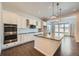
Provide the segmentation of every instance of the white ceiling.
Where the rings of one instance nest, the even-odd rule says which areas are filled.
[[[2,5],[4,9],[7,9],[12,10],[18,12],[18,11],[23,13],[33,15],[38,17],[47,16],[51,16],[53,12],[52,13],[52,8],[51,4],[53,4],[50,2],[3,2]],[[79,10],[79,2],[60,2],[60,6],[62,10],[61,13],[62,11],[62,15],[67,15]],[[56,4],[55,5],[54,9],[55,11],[54,10],[55,14],[58,14],[60,12],[56,13],[57,11],[56,3],[58,2],[53,3]]]

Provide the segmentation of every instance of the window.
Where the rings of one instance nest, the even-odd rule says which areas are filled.
[[[60,28],[63,28],[64,26],[64,24],[60,24]]]
[[[64,29],[62,28],[60,28],[60,32],[64,32]]]
[[[65,24],[65,27],[68,28],[69,26],[69,24]]]
[[[59,23],[61,24],[56,24],[55,27],[55,36],[56,36],[69,35],[70,33],[70,24],[64,23]]]

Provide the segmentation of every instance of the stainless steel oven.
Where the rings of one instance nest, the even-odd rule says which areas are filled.
[[[16,42],[17,40],[17,25],[15,24],[4,24],[4,44],[11,43],[12,42]]]

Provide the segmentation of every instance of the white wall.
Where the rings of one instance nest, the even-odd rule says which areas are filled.
[[[1,2],[0,4],[0,53],[1,55],[1,51],[2,41],[1,43],[2,39],[2,16],[1,18],[2,14],[2,11],[1,13],[2,7]]]
[[[75,32],[75,38],[76,42],[79,42],[79,12],[75,13],[74,16],[76,16],[77,20],[76,18],[76,26],[75,29],[76,27]]]
[[[9,23],[7,24],[13,23],[11,24],[16,24],[16,20],[18,19],[18,16],[14,13],[8,11],[2,10],[3,12],[3,23]]]
[[[0,26],[1,24],[1,2],[0,4]],[[1,32],[0,34],[0,55],[1,53]],[[0,32],[1,30],[1,25],[0,27]]]

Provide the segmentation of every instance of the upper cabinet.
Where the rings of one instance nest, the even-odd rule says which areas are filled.
[[[32,19],[29,19],[29,24],[32,25],[36,25],[36,20]]]
[[[26,22],[25,18],[19,15],[14,12],[9,11],[5,10],[3,10],[3,23],[10,24],[17,24],[17,27],[20,28],[26,28]]]
[[[18,29],[19,28],[26,28],[27,27],[26,24],[26,19],[24,17],[20,16],[19,16],[17,20]]]
[[[35,28],[41,28],[41,23],[40,19],[39,19],[35,17],[33,17],[29,15],[29,18],[27,14],[25,17],[14,12],[7,10],[9,11],[5,10],[1,11],[3,12],[3,16],[2,14],[3,18],[3,23],[10,24],[17,24],[17,28],[29,28],[30,25],[33,25],[37,27]]]
[[[30,25],[35,25],[37,29],[38,28],[41,28],[41,20],[35,19],[31,20],[30,21]]]
[[[3,23],[13,24],[17,24],[17,21],[18,17],[15,13],[8,11],[3,10],[2,13],[3,11]]]

